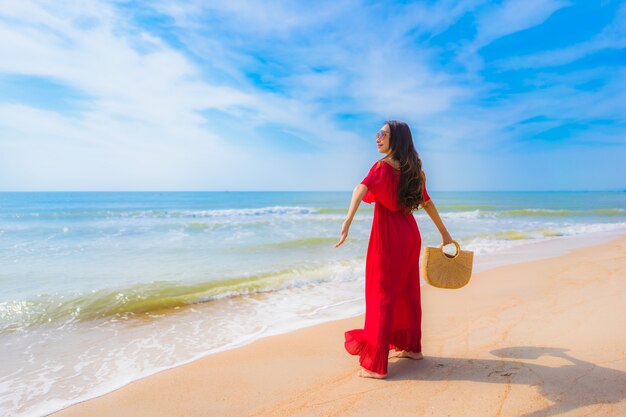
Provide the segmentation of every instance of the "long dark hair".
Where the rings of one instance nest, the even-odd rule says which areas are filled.
[[[423,202],[423,195],[422,188],[424,181],[422,170],[422,163],[418,153],[415,149],[411,132],[409,127],[405,122],[394,120],[389,120],[385,122],[390,127],[390,140],[389,145],[391,157],[399,162],[400,166],[400,178],[398,186],[398,205],[403,208],[406,212],[410,213],[418,209]]]

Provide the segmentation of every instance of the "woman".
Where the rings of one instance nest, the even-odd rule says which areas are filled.
[[[445,227],[426,189],[426,178],[419,155],[415,150],[410,129],[406,123],[393,120],[387,122],[376,135],[378,152],[387,155],[372,166],[368,174],[354,190],[348,214],[342,226],[341,237],[336,248],[346,240],[350,226],[361,200],[370,203],[375,202],[374,216],[366,257],[365,303],[366,307],[364,328],[345,331],[345,348],[350,354],[360,356],[360,377],[386,378],[389,351],[393,349],[400,352],[395,356],[422,360],[421,347],[421,306],[419,272],[419,258],[421,246],[421,236],[412,212],[420,206],[427,212],[441,233],[444,245],[452,243],[452,239]]]

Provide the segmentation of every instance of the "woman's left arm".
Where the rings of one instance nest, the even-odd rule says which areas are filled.
[[[444,245],[452,243],[452,238],[446,228],[442,220],[441,219],[437,209],[434,203],[430,198],[422,207],[428,214],[431,219],[434,223],[441,234]]]

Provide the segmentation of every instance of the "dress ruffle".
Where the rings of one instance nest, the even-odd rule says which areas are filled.
[[[345,332],[345,341],[344,345],[347,351],[352,355],[356,355],[360,356],[359,361],[361,366],[366,369],[381,374],[386,374],[387,372],[389,349],[388,345],[373,345],[367,342],[367,341],[364,337],[364,329],[356,329]]]
[[[393,349],[398,351],[405,350],[413,352],[421,352],[421,335],[415,330],[408,329],[395,331],[391,336],[391,343],[374,345],[368,342],[364,336],[364,329],[355,329],[344,332],[345,340],[344,346],[347,352],[356,356],[360,356],[359,362],[362,367],[371,371],[381,374],[387,374],[389,351]]]

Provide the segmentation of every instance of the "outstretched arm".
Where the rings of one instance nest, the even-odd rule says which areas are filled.
[[[440,217],[437,209],[432,199],[432,198],[422,205],[422,206],[429,216],[434,223],[441,234],[444,245],[452,243],[452,238],[448,232]]]
[[[335,246],[337,247],[343,243],[347,237],[349,228],[364,195],[367,193],[368,189],[364,184],[359,184],[353,189],[352,197],[348,213],[343,223],[342,227],[340,240]]]

